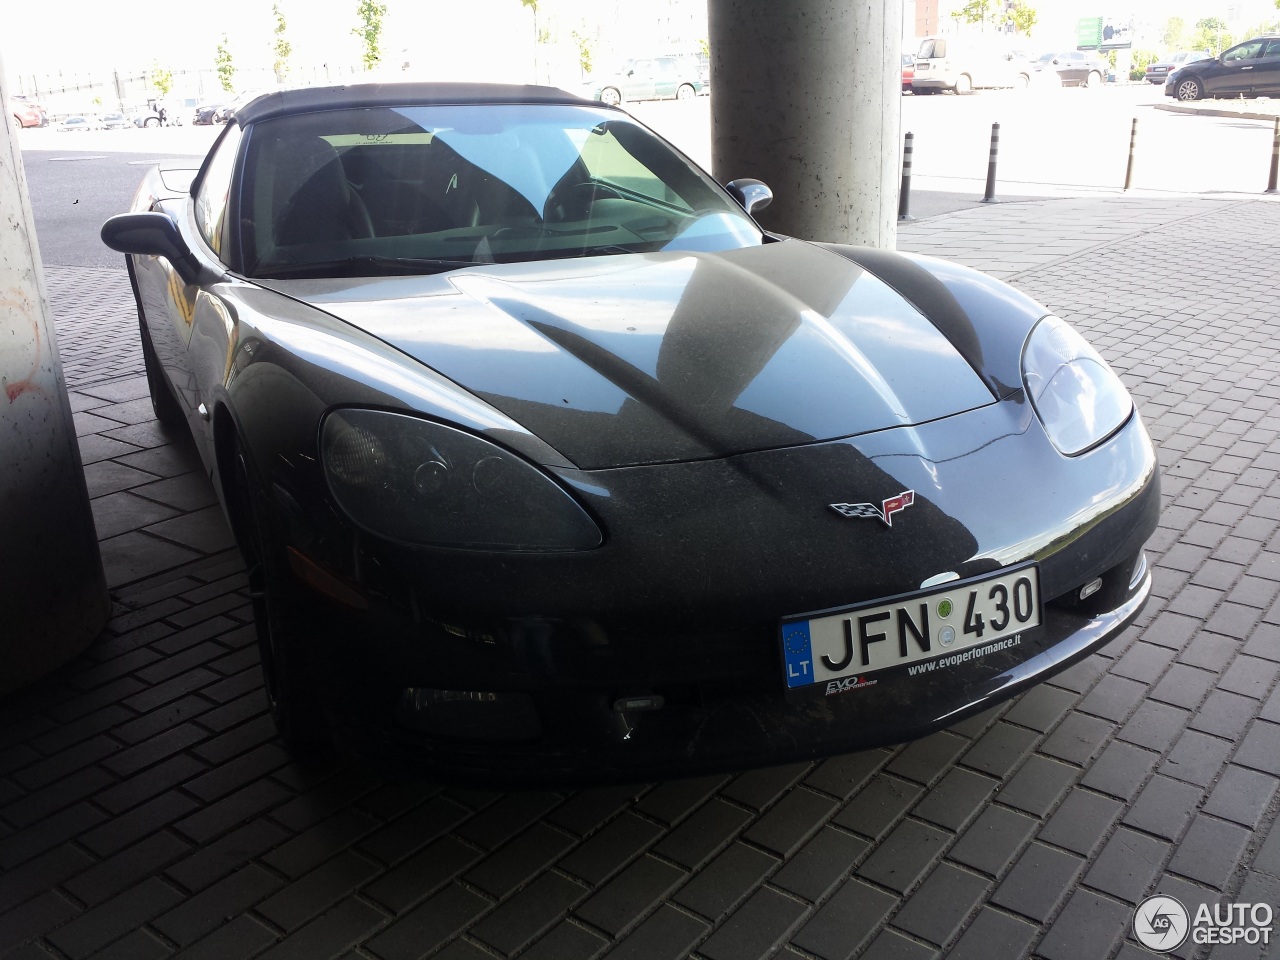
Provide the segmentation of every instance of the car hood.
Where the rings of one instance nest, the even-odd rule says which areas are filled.
[[[434,276],[257,281],[361,328],[477,395],[551,444],[579,467],[591,469],[708,458],[804,444],[927,422],[994,402],[994,395],[943,334],[909,302],[870,272],[836,254],[799,240],[719,253],[676,252],[472,267]]]

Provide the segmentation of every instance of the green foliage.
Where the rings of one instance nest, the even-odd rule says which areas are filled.
[[[1162,36],[1163,45],[1166,52],[1171,53],[1181,49],[1185,49],[1187,44],[1187,31],[1185,21],[1180,17],[1171,17],[1166,21]]]
[[[1155,51],[1147,50],[1134,50],[1132,53],[1132,64],[1133,70],[1139,72],[1144,78],[1146,68],[1151,64],[1158,61],[1160,57]]]
[[[1016,32],[1029,37],[1038,19],[1036,10],[1028,6],[1020,0],[1014,0],[1010,13]]]
[[[165,97],[173,90],[173,77],[171,71],[161,67],[157,61],[153,61],[152,67],[148,72],[148,80],[161,97]]]
[[[277,82],[283,83],[289,71],[289,60],[292,50],[291,44],[286,37],[287,23],[278,3],[273,3],[272,14],[276,21],[274,29],[275,38],[272,45],[274,57],[273,67]]]
[[[360,0],[357,9],[357,16],[360,21],[360,25],[352,29],[352,33],[361,39],[363,47],[362,59],[366,69],[373,69],[381,60],[380,40],[383,27],[383,20],[387,11],[387,5],[379,0]]]
[[[232,55],[229,49],[227,35],[224,33],[218,43],[215,58],[215,67],[221,85],[224,91],[233,93],[235,89],[234,82],[235,68]]]
[[[1209,17],[1197,20],[1196,31],[1191,38],[1190,49],[1207,50],[1215,56],[1234,44],[1235,40],[1223,20],[1217,17]]]
[[[588,74],[592,71],[593,61],[594,41],[591,37],[581,34],[576,30],[572,30],[571,36],[577,46],[580,68],[584,74]]]
[[[1016,32],[1029,36],[1038,19],[1037,11],[1022,0],[1015,0],[1008,5],[1002,0],[969,0],[964,6],[950,14],[953,18],[984,27],[1001,28],[1011,23]]]
[[[538,0],[521,0],[522,5],[527,7],[533,10],[536,15]],[[1280,4],[1280,0],[1276,0],[1278,4]]]

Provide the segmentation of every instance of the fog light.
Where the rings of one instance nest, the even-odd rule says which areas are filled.
[[[626,697],[616,700],[613,705],[613,711],[621,713],[628,712],[653,711],[662,709],[665,704],[663,696],[654,694],[631,697]]]
[[[1101,578],[1096,578],[1080,588],[1078,596],[1079,600],[1083,601],[1097,592],[1101,589],[1103,582]]]
[[[525,741],[537,739],[542,733],[539,715],[531,695],[520,692],[473,691],[426,688],[406,688],[402,692],[397,709],[397,718],[401,724],[430,735],[460,740],[485,741]]]

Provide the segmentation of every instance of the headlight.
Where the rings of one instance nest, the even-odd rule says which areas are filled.
[[[1107,438],[1128,420],[1133,410],[1133,403],[1124,385],[1097,352],[1065,322],[1053,315],[1041,320],[1033,330],[1024,349],[1022,364],[1023,381],[1032,404],[1052,443],[1064,455],[1071,456],[1084,452]]]
[[[601,531],[583,508],[549,476],[523,459],[477,436],[417,417],[374,410],[344,409],[327,415],[321,430],[321,458],[330,489],[339,506],[356,524],[379,536],[408,543],[463,548],[546,552],[590,549],[602,543]]]

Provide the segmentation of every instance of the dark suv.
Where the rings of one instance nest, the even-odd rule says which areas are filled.
[[[1274,95],[1280,92],[1280,34],[1272,34],[1250,39],[1229,48],[1216,58],[1203,60],[1188,64],[1169,76],[1165,83],[1164,94],[1180,101],[1194,101],[1205,97]]]

